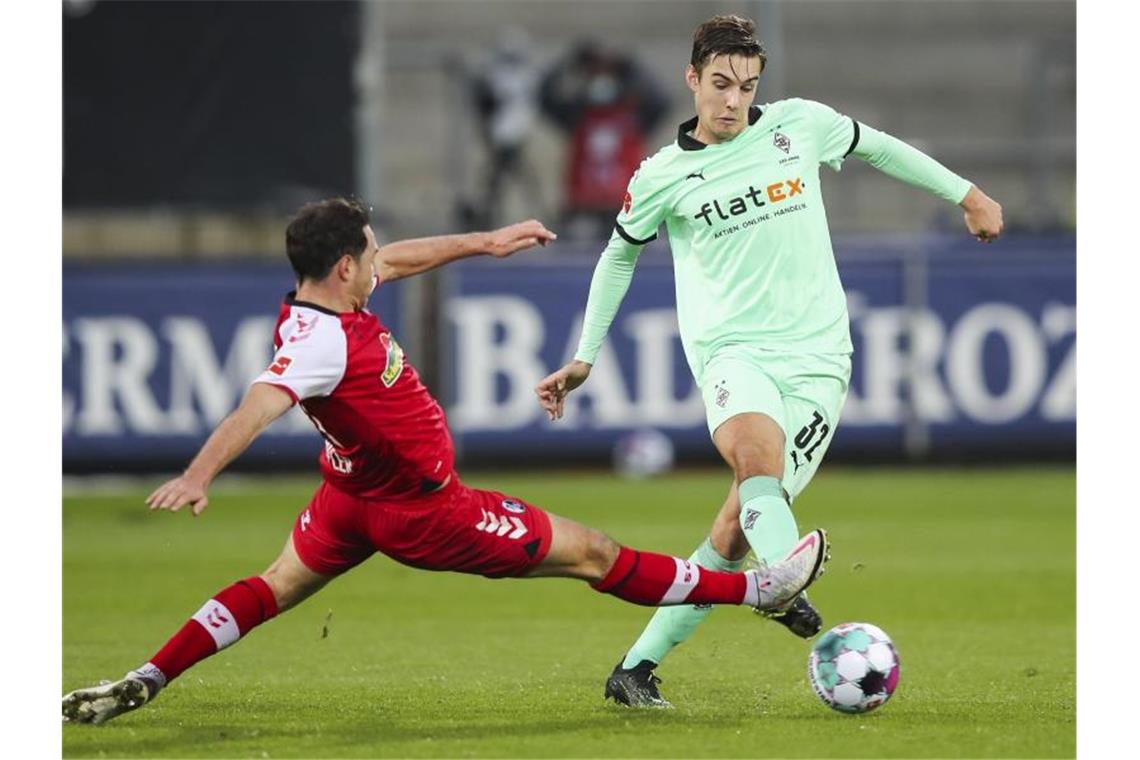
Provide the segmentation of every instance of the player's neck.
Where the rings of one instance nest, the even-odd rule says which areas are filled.
[[[702,122],[698,120],[697,126],[691,131],[690,135],[696,140],[706,145],[715,145],[721,142],[718,138],[705,128]]]
[[[335,289],[322,286],[318,284],[306,282],[297,288],[295,300],[312,304],[337,313],[351,312],[356,309],[356,305],[348,294],[335,292]]]

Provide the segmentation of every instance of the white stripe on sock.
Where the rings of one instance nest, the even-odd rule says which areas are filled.
[[[700,575],[700,566],[678,558],[674,558],[676,565],[676,572],[674,582],[661,600],[661,604],[674,604],[684,602],[693,588],[697,585]]]
[[[215,641],[216,646],[219,651],[240,639],[240,632],[233,615],[225,605],[214,599],[210,599],[193,615],[192,619],[199,623]]]
[[[745,572],[746,578],[746,589],[744,598],[741,604],[756,607],[760,604],[757,582],[755,576],[757,571],[751,570]]]

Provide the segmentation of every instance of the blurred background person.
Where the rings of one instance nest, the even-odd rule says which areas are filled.
[[[611,50],[594,41],[584,40],[576,43],[567,55],[554,63],[543,78],[540,95],[543,114],[568,137],[563,188],[563,216],[567,234],[605,238],[612,226],[612,216],[621,204],[627,182],[647,154],[648,136],[667,112],[669,101],[659,84],[631,56]]]
[[[539,71],[533,60],[532,40],[525,30],[516,26],[504,30],[489,58],[473,74],[470,81],[470,93],[478,120],[478,130],[485,152],[483,180],[477,187],[477,195],[461,202],[461,217],[466,224],[493,228],[501,218],[507,183],[511,183],[526,199],[531,215],[541,215],[544,209],[542,185],[526,154],[526,146],[533,133],[538,109],[537,94]]]

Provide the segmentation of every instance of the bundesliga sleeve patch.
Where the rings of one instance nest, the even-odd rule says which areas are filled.
[[[268,368],[268,372],[278,376],[282,376],[291,364],[293,360],[287,356],[280,356]]]
[[[622,208],[623,212],[627,214],[630,212],[632,205],[632,195],[627,191],[624,195]]]

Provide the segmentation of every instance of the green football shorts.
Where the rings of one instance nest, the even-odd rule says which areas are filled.
[[[851,372],[850,354],[795,354],[770,351],[746,345],[734,345],[719,350],[705,366],[700,381],[710,435],[729,418],[742,413],[762,413],[774,419],[785,433],[785,469],[782,485],[793,501],[810,482],[824,456],[833,437],[848,390]]]

